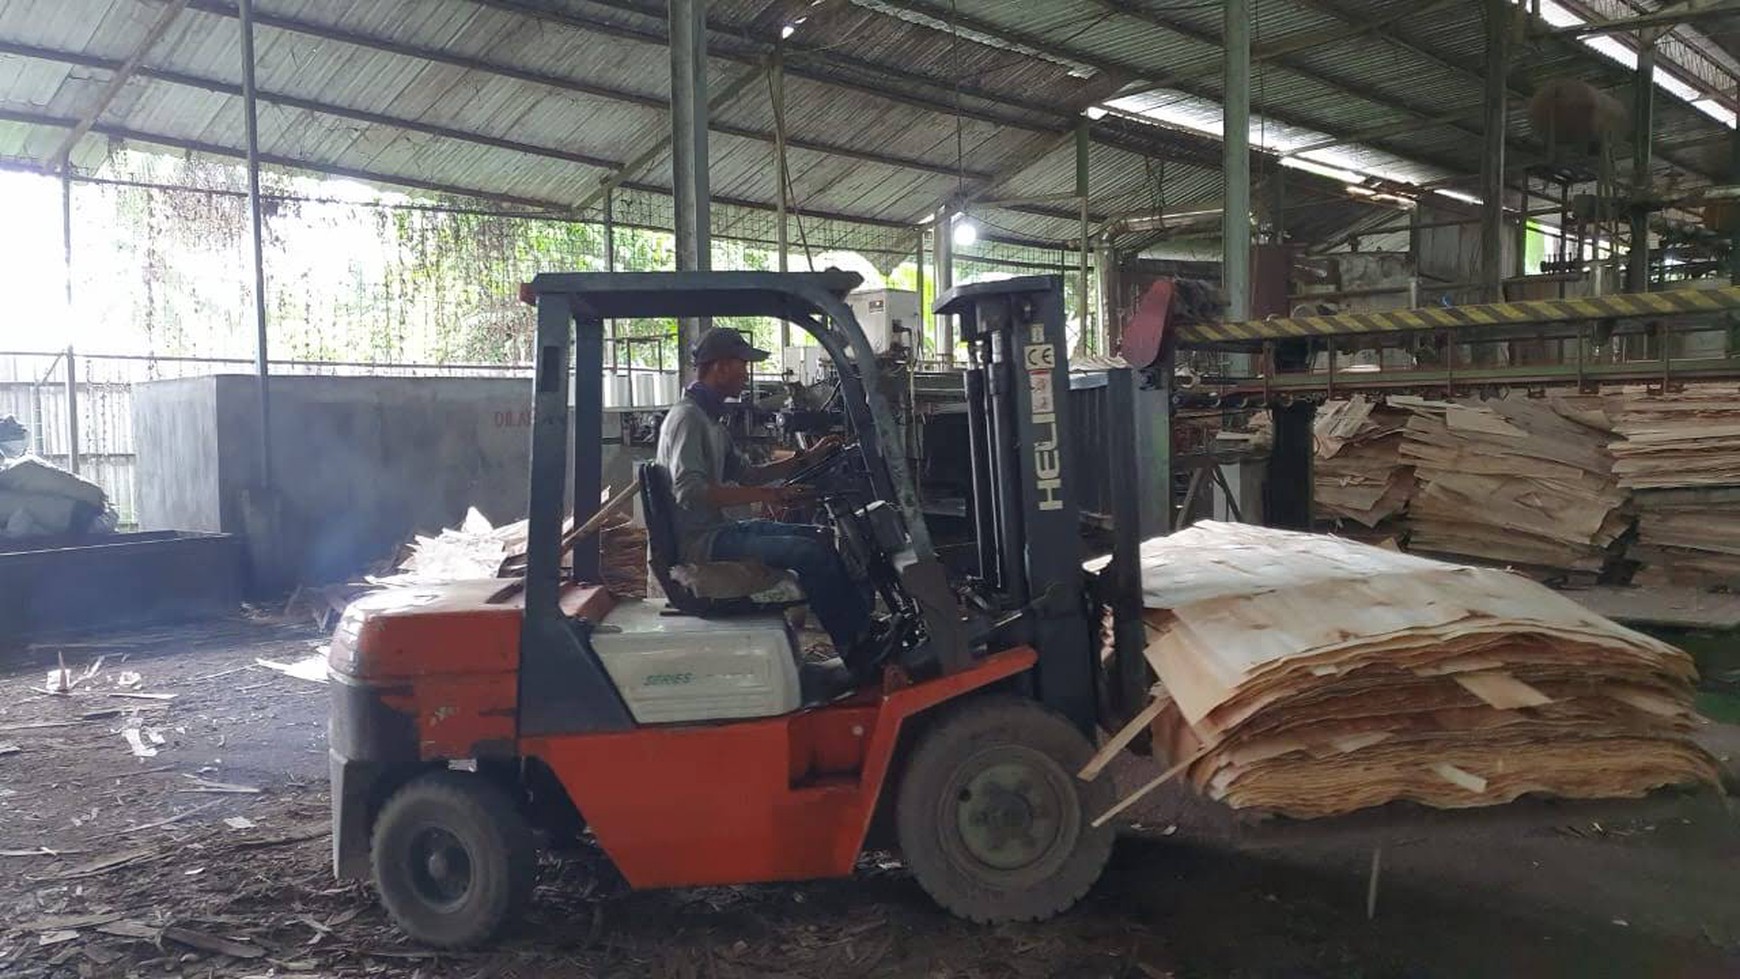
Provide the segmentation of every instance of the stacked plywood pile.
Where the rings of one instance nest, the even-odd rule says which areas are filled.
[[[1698,384],[1670,393],[1653,393],[1642,387],[1627,387],[1608,392],[1605,407],[1618,437],[1611,446],[1620,485],[1632,490],[1638,517],[1637,539],[1627,555],[1641,564],[1634,580],[1645,584],[1668,583],[1707,586],[1740,586],[1740,388],[1732,384]]]
[[[1146,655],[1161,680],[1160,699],[1151,710],[1157,743],[1196,790],[1231,806],[1305,818],[1339,814],[1403,799],[1443,809],[1500,804],[1531,792],[1576,798],[1636,797],[1665,785],[1716,781],[1716,763],[1690,740],[1693,667],[1688,656],[1657,640],[1607,621],[1542,586],[1505,571],[1456,566],[1330,537],[1208,521],[1141,547],[1150,641]]]
[[[1395,396],[1389,405],[1411,413],[1399,451],[1403,461],[1412,463],[1418,484],[1407,507],[1409,549],[1543,569],[1599,573],[1613,556],[1614,544],[1628,527],[1624,493],[1614,482],[1606,432],[1567,416],[1576,412],[1547,400],[1518,397],[1451,403]]]
[[[1405,507],[1415,487],[1414,469],[1401,457],[1402,434],[1410,414],[1357,396],[1348,400],[1328,403],[1318,410],[1314,425],[1315,456],[1313,486],[1315,516],[1335,521],[1351,533],[1362,535],[1353,525],[1371,530],[1389,526]]]

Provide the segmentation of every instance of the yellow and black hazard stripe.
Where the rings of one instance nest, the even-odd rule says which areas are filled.
[[[1714,289],[1618,294],[1596,297],[1557,299],[1448,307],[1432,307],[1338,314],[1325,316],[1187,325],[1178,327],[1178,341],[1184,345],[1430,330],[1446,328],[1533,324],[1584,320],[1709,313],[1740,309],[1740,285]]]

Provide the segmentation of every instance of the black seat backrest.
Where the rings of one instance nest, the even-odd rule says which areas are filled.
[[[677,509],[672,478],[667,468],[655,462],[644,462],[638,469],[642,505],[648,533],[649,564],[671,608],[687,614],[705,617],[774,611],[784,608],[785,604],[763,605],[747,598],[715,599],[702,598],[672,577],[671,569],[685,563],[676,521]]]
[[[650,562],[662,585],[670,568],[682,563],[681,544],[676,525],[676,504],[671,476],[667,468],[657,462],[644,462],[639,467],[642,503],[648,534]]]

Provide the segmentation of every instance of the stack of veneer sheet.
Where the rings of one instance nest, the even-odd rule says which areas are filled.
[[[1570,417],[1548,400],[1516,396],[1479,401],[1443,402],[1392,396],[1390,406],[1410,412],[1400,449],[1401,461],[1412,464],[1417,484],[1406,511],[1409,550],[1550,570],[1599,574],[1616,555],[1616,544],[1629,526],[1625,492],[1615,483],[1608,433]]]
[[[1634,578],[1637,583],[1740,587],[1740,385],[1693,384],[1665,393],[1633,385],[1607,392],[1606,409],[1618,437],[1611,446],[1620,485],[1634,491],[1633,501],[1637,514],[1637,538],[1627,555],[1641,565]]]
[[[1318,411],[1315,422],[1314,507],[1316,517],[1378,530],[1402,512],[1415,486],[1414,468],[1400,457],[1404,429],[1411,414],[1356,396],[1348,400],[1325,403]]]
[[[1458,566],[1333,537],[1207,521],[1141,545],[1149,660],[1159,678],[1158,701],[1149,713],[1159,750],[1197,791],[1234,807],[1306,818],[1338,815],[1403,799],[1438,808],[1488,807],[1532,793],[1571,798],[1637,798],[1661,786],[1718,781],[1715,761],[1693,742],[1692,661],[1681,650],[1600,617],[1522,576],[1501,570]]]

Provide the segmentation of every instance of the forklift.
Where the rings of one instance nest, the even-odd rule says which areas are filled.
[[[972,559],[952,573],[933,548],[891,410],[879,392],[876,355],[844,299],[861,277],[837,270],[815,273],[723,272],[539,274],[521,293],[537,310],[526,569],[520,588],[497,579],[377,592],[351,605],[330,643],[333,863],[339,879],[373,879],[388,914],[411,939],[448,949],[488,942],[530,897],[539,847],[590,836],[633,889],[847,877],[866,848],[893,847],[937,904],[972,921],[1041,920],[1068,909],[1096,883],[1111,853],[1113,829],[1091,825],[1112,803],[1110,780],[1080,781],[1100,729],[1115,730],[1144,706],[1151,680],[1144,662],[1135,493],[1115,494],[1115,552],[1104,571],[1087,573],[1074,483],[1076,466],[1104,464],[1112,486],[1136,485],[1133,411],[1114,411],[1093,445],[1067,438],[1071,408],[1061,277],[1038,276],[957,287],[937,299],[936,312],[957,317],[970,357],[962,378],[970,427]],[[814,480],[841,549],[880,598],[891,625],[855,688],[816,696],[801,679],[799,646],[778,602],[692,587],[706,569],[682,565],[669,531],[668,474],[641,467],[651,566],[669,596],[663,601],[617,601],[600,586],[598,539],[563,540],[565,499],[579,527],[600,509],[604,321],[622,318],[776,317],[809,332],[837,366],[844,423],[856,443],[795,479]],[[1132,404],[1133,371],[1109,374],[1113,403]]]

